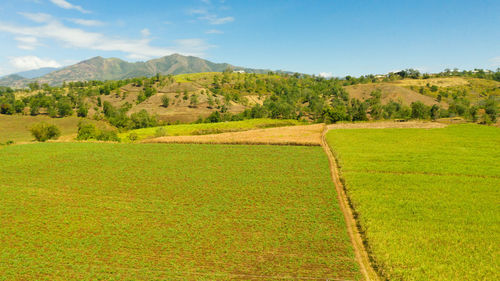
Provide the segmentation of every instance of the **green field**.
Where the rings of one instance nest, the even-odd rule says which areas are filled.
[[[297,120],[286,120],[262,118],[263,119],[251,119],[240,121],[235,121],[215,123],[184,124],[163,126],[167,136],[192,135],[198,135],[220,133],[227,132],[242,131],[254,129],[276,127],[299,125],[307,124]],[[127,142],[131,133],[137,134],[138,140],[155,137],[156,131],[161,127],[150,127],[152,128],[147,128],[132,130],[128,132],[120,134],[119,136],[123,141]]]
[[[328,142],[338,156],[348,195],[359,215],[358,219],[365,233],[371,253],[384,276],[392,280],[500,280],[500,128],[470,125],[451,126],[440,129],[380,129],[332,130],[327,134]]]
[[[361,279],[330,176],[327,158],[320,147],[221,145],[65,143],[46,143],[9,146],[0,148],[0,273],[0,280],[115,280],[202,279],[217,280],[233,278],[248,279],[303,279],[311,277],[338,279]]]

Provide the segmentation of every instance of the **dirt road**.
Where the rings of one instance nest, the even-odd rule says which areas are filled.
[[[353,246],[356,258],[360,266],[361,271],[366,280],[381,280],[371,265],[368,254],[365,248],[355,220],[343,185],[339,177],[336,161],[330,148],[326,140],[326,134],[331,126],[325,126],[321,139],[321,144],[328,157],[332,179],[336,188],[339,205],[344,215],[347,227],[348,233],[351,239]]]

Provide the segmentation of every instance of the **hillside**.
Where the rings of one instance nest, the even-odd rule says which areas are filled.
[[[61,68],[47,67],[37,69],[31,70],[15,73],[18,75],[24,78],[30,79],[42,76],[57,70]]]
[[[0,113],[8,115],[43,115],[58,118],[77,115],[91,119],[105,121],[121,132],[135,129],[159,126],[169,123],[211,123],[259,118],[286,119],[333,123],[344,121],[363,121],[389,119],[407,120],[412,119],[432,120],[458,117],[475,122],[488,124],[497,122],[499,82],[475,78],[458,79],[454,77],[434,79],[404,79],[396,81],[355,83],[346,79],[324,79],[312,76],[277,73],[259,74],[245,74],[230,72],[208,72],[176,75],[155,75],[150,78],[141,77],[130,79],[110,81],[70,82],[63,87],[43,87],[32,90],[17,91],[0,87]],[[152,61],[150,65],[164,65],[159,61]]]
[[[233,66],[227,63],[214,63],[197,57],[175,54],[143,62],[130,63],[117,58],[111,58],[95,57],[64,68],[53,71],[42,76],[29,79],[22,75],[12,75],[4,77],[0,79],[0,86],[7,86],[15,88],[21,88],[26,87],[30,82],[46,83],[52,86],[60,85],[64,82],[98,80],[102,81],[107,80],[118,80],[137,77],[150,77],[159,73],[163,75],[171,74],[173,75],[189,73],[212,72],[221,72],[229,68],[237,70],[243,70],[248,73],[266,73],[268,70],[246,68]],[[42,69],[28,72],[32,77],[36,72],[43,73]]]
[[[382,94],[382,103],[384,104],[392,100],[395,101],[401,101],[405,105],[409,105],[413,102],[420,101],[429,106],[438,103],[435,98],[423,95],[410,89],[397,85],[393,83],[378,83],[374,84],[359,84],[345,87],[351,98],[356,98],[362,100],[366,100],[370,98],[370,93],[376,90],[380,90]]]

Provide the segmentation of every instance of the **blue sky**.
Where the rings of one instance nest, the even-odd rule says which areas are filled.
[[[495,69],[500,66],[500,1],[425,1],[334,1],[188,0],[180,1],[158,0],[126,1],[100,0],[1,0],[0,9],[0,75],[41,67],[69,65],[94,56],[116,57],[131,61],[145,60],[175,53],[194,55],[216,62],[226,62],[240,66],[338,76],[383,73],[406,68],[415,68],[425,72],[436,72],[448,68],[470,69],[477,68]]]

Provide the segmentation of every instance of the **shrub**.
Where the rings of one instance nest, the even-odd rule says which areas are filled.
[[[88,122],[83,121],[78,124],[78,131],[77,140],[91,140],[91,139],[103,141],[120,141],[120,140],[117,134],[114,130],[99,129],[95,124]]]
[[[133,132],[128,135],[128,139],[131,141],[135,141],[139,138],[138,137],[137,133]]]
[[[57,139],[60,135],[61,134],[59,129],[57,126],[43,122],[42,123],[38,123],[32,126],[30,130],[31,134],[34,136],[37,141],[44,142],[50,139]]]
[[[120,140],[115,130],[100,130],[100,132],[97,136],[96,139],[102,141],[114,141],[119,142]]]
[[[78,109],[77,112],[77,116],[80,117],[87,117],[88,113],[88,106],[85,104],[81,104]]]
[[[167,135],[167,132],[165,128],[163,127],[161,127],[157,129],[155,133],[155,137],[162,137]]]
[[[93,124],[88,122],[80,122],[78,125],[78,129],[77,140],[86,140],[94,138],[98,135],[98,131],[97,127]]]
[[[170,102],[170,100],[168,96],[167,95],[163,95],[161,99],[163,107],[167,108],[169,106]]]
[[[428,107],[420,101],[416,101],[418,102],[413,102],[411,105],[411,117],[415,119],[426,119],[429,117],[430,111]]]

